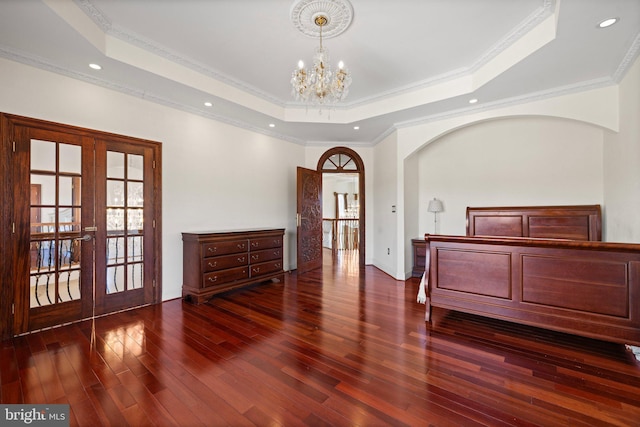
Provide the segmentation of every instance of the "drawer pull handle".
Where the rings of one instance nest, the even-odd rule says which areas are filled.
[[[280,263],[276,263],[275,265],[278,269],[279,267],[280,269],[281,265]]]
[[[208,281],[213,283],[217,281],[218,277],[217,276],[211,277],[212,276],[208,277],[207,281],[208,279]]]
[[[208,247],[208,252],[215,253],[217,251],[217,247]]]
[[[259,258],[259,256],[257,255],[252,255],[252,259],[253,261],[257,261]]]
[[[217,261],[215,262],[208,262],[208,266],[212,268],[217,266]]]
[[[245,244],[243,243],[241,244],[237,244],[237,248],[239,249],[243,249],[245,248]]]
[[[260,272],[260,268],[258,267],[254,268],[253,267],[253,272],[257,273]]]
[[[245,260],[245,258],[243,257],[238,257],[237,260],[239,262],[244,262]]]
[[[254,247],[255,247],[259,246],[258,242],[251,242],[251,246]]]

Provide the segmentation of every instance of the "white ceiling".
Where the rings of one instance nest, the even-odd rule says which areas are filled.
[[[289,79],[300,58],[310,63],[319,40],[301,34],[290,21],[291,0],[0,0],[0,56],[197,114],[302,144],[328,141],[370,145],[397,128],[449,116],[618,83],[640,52],[640,0],[352,0],[353,20],[346,31],[323,42],[329,52],[332,66],[342,59],[354,77],[349,95],[341,104],[319,111],[293,101]],[[619,17],[617,25],[601,30],[596,24],[608,17]],[[103,65],[99,72],[87,67],[91,62]],[[470,98],[478,98],[478,104],[468,104]],[[204,107],[205,100],[214,103],[213,107]]]

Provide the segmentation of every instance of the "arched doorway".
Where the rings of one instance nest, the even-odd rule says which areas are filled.
[[[353,174],[357,175],[358,185],[358,192],[354,195],[358,206],[357,215],[357,229],[358,251],[359,263],[360,267],[364,267],[365,262],[365,177],[364,164],[360,156],[352,149],[345,147],[335,147],[326,151],[320,158],[317,165],[317,171],[323,175],[328,174]]]

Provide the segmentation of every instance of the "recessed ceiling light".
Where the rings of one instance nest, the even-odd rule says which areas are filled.
[[[604,20],[598,24],[598,27],[603,28],[609,27],[610,26],[614,24],[618,21],[618,18],[609,18]]]
[[[478,102],[478,99],[476,98],[472,98],[474,99],[470,99],[468,102],[471,104],[474,104]]]
[[[358,126],[354,126],[353,128],[354,130],[358,130],[361,128]]]
[[[103,68],[98,64],[92,63],[88,65],[90,66],[89,67],[95,70],[100,70]]]
[[[211,107],[214,105],[210,102],[206,102],[203,104],[207,107]]]
[[[274,123],[270,123],[269,126],[269,127],[274,128],[275,126],[275,124]]]

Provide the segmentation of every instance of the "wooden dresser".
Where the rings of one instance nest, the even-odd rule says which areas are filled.
[[[183,286],[182,295],[188,302],[203,303],[216,294],[237,288],[274,279],[284,282],[283,254],[284,229],[256,229],[254,230],[236,230],[213,232],[183,232]]]

